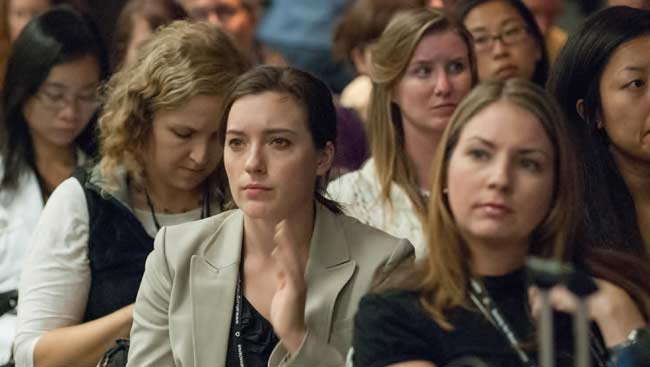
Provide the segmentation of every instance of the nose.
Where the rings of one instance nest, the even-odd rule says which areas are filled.
[[[209,160],[209,156],[211,153],[210,144],[206,142],[198,142],[193,145],[190,154],[190,158],[195,165],[197,169],[203,168]]]
[[[75,99],[70,100],[66,99],[63,106],[59,111],[59,117],[67,121],[75,121],[79,116],[79,102]]]
[[[259,145],[253,145],[248,152],[245,163],[245,169],[247,173],[252,174],[259,174],[265,172],[265,160],[263,152]]]
[[[222,26],[222,22],[219,16],[216,11],[209,11],[207,17],[207,21],[212,24],[220,27]]]
[[[510,164],[507,159],[500,159],[495,161],[490,167],[488,182],[488,187],[492,189],[504,192],[510,190],[511,186],[511,179]]]
[[[443,71],[439,72],[436,78],[435,85],[434,93],[438,96],[446,96],[450,94],[451,90],[451,84],[449,76],[447,72],[443,70]]]
[[[493,43],[492,53],[494,57],[497,57],[507,55],[509,50],[502,37],[497,37],[499,38],[494,39],[494,45]]]

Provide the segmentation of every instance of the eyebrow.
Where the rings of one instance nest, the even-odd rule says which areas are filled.
[[[45,81],[43,84],[44,87],[52,87],[64,89],[70,89],[70,87],[62,83],[58,82]],[[81,89],[89,89],[96,88],[98,82],[92,82],[80,88]]]
[[[293,135],[297,135],[298,134],[294,131],[289,129],[277,128],[273,128],[271,129],[266,129],[262,131],[263,136],[264,135],[268,135],[285,133]],[[245,136],[247,135],[244,131],[235,129],[227,129],[226,132],[227,135],[232,135]]]
[[[537,148],[523,148],[517,150],[517,153],[521,155],[533,154],[538,153],[543,155],[550,160],[551,156],[547,151]],[[476,137],[471,137],[467,140],[476,140],[492,149],[496,149],[496,145],[492,142],[488,140],[475,136]]]
[[[518,23],[524,23],[525,25],[525,21],[520,22],[517,18],[513,17],[509,18],[507,18],[502,21],[501,22],[498,26],[499,28],[503,27],[508,24],[513,22]],[[488,30],[486,26],[477,26],[479,27],[469,28],[467,29],[471,32],[487,32]]]

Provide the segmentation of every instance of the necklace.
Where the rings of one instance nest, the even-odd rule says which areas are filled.
[[[210,193],[206,190],[203,195],[201,202],[202,206],[200,219],[204,219],[210,215]],[[153,203],[147,189],[145,187],[144,191],[148,207],[149,207],[153,222],[158,232],[162,228],[156,216]]]

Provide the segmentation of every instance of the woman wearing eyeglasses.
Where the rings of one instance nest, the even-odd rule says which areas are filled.
[[[27,254],[29,241],[44,204],[56,186],[71,175],[74,169],[85,161],[92,152],[93,116],[97,108],[96,90],[101,80],[106,76],[107,66],[106,54],[99,36],[85,18],[70,10],[59,8],[39,16],[29,23],[14,43],[6,74],[6,82],[1,101],[0,134],[1,140],[0,147],[0,363],[4,362],[8,357],[15,330],[15,295],[23,257]]]
[[[128,337],[133,316],[133,305],[144,270],[145,259],[153,248],[153,238],[161,227],[197,220],[220,212],[223,201],[223,186],[217,165],[224,150],[217,136],[222,96],[232,81],[245,70],[247,64],[225,32],[209,24],[178,21],[158,30],[154,36],[139,48],[136,62],[126,64],[109,81],[99,123],[100,162],[97,166],[78,172],[55,190],[42,213],[32,239],[33,249],[26,260],[21,280],[15,353],[17,366],[94,366],[115,339]]]
[[[533,15],[520,0],[462,0],[454,5],[453,9],[473,36],[476,56],[479,80],[502,80],[517,77],[532,81],[541,86],[545,85],[548,74],[549,63],[544,39],[536,23]]]

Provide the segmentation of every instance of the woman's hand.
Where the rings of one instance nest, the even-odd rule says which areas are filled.
[[[587,298],[587,308],[589,312],[589,317],[597,323],[608,347],[614,346],[624,342],[629,334],[634,330],[645,326],[646,322],[638,308],[630,296],[621,288],[607,281],[600,279],[594,279],[600,289]],[[551,289],[549,294],[552,307],[557,310],[568,313],[574,313],[577,307],[578,298],[564,286],[560,285]],[[537,317],[541,310],[542,301],[539,289],[532,286],[529,290],[529,297],[533,316]]]
[[[272,254],[276,262],[277,289],[272,299],[270,312],[271,323],[276,333],[285,347],[291,355],[295,354],[302,343],[306,334],[304,315],[306,296],[306,285],[304,277],[307,256],[303,253],[309,248],[298,244],[288,222],[284,220],[277,225],[274,238],[275,248]]]

